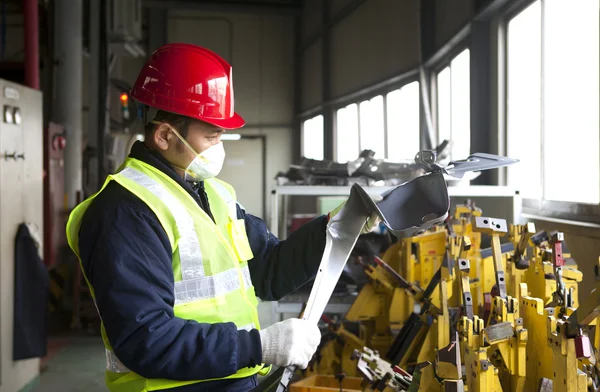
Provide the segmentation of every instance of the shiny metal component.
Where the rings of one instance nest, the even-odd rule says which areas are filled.
[[[492,250],[498,294],[501,298],[506,298],[507,296],[505,273],[502,261],[502,253],[501,249],[500,236],[504,236],[507,232],[507,225],[506,221],[507,220],[487,217],[476,217],[473,231],[485,233],[492,236]]]
[[[377,208],[382,219],[382,223],[396,236],[400,238],[411,237],[422,234],[432,226],[444,222],[447,217],[450,204],[446,183],[441,173],[432,173],[417,178],[411,181],[396,187],[382,194],[383,200],[377,203]]]
[[[508,339],[514,335],[514,330],[511,322],[503,322],[498,324],[490,325],[484,329],[484,334],[490,344],[492,344]]]
[[[423,150],[415,155],[415,162],[426,171],[431,172],[441,172],[455,178],[462,179],[466,172],[470,172],[493,169],[510,165],[519,162],[519,160],[486,153],[475,153],[471,155],[466,159],[449,162],[448,166],[443,167],[436,162],[436,152],[431,150]]]
[[[452,161],[449,164],[446,168],[448,174],[456,178],[462,178],[466,172],[486,170],[507,166],[519,162],[519,160],[486,153],[474,153],[464,160]]]

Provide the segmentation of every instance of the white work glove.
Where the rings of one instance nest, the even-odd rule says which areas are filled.
[[[313,322],[296,318],[292,318],[279,322],[259,331],[261,342],[263,357],[263,363],[284,367],[291,365],[297,365],[302,369],[306,369],[321,340],[321,334],[317,325]]]
[[[367,221],[360,234],[367,234],[372,232],[376,230],[381,222],[379,215],[374,212]],[[336,215],[340,212],[346,203],[344,200],[340,205],[330,212],[328,216],[329,220],[333,220]],[[382,200],[384,198],[379,195],[369,195],[374,202],[376,203]]]

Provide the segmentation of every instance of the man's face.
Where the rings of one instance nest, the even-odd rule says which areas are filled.
[[[173,131],[173,127],[169,123],[164,123],[159,126],[154,135],[154,143],[162,150],[162,154],[171,164],[180,169],[186,169],[196,156],[179,138]],[[199,154],[203,152],[212,146],[220,142],[223,130],[208,123],[195,121],[188,125],[188,131],[185,139],[195,152]]]

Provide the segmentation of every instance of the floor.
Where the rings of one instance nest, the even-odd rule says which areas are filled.
[[[48,356],[42,362],[45,369],[41,374],[39,384],[32,392],[107,392],[104,380],[105,357],[103,342],[99,336],[75,336],[71,337],[51,338],[49,342]]]

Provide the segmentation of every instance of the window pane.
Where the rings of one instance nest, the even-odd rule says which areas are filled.
[[[384,122],[383,96],[377,96],[368,101],[361,102],[359,107],[360,113],[360,146],[361,150],[369,149],[375,152],[375,158],[385,158]]]
[[[386,98],[387,112],[387,127],[388,159],[392,161],[396,161],[414,158],[419,150],[420,144],[419,84],[419,82],[413,82],[404,86],[400,89],[389,93]]]
[[[518,158],[520,162],[508,167],[508,184],[520,190],[524,197],[539,198],[541,194],[541,9],[540,2],[536,1],[515,17],[508,23],[507,56],[507,155],[512,158]]]
[[[438,139],[438,143],[440,143],[445,139],[451,140],[451,100],[450,67],[448,66],[438,73],[437,78],[437,117]]]
[[[451,80],[450,84],[451,94],[451,137],[453,142],[452,153],[453,159],[462,159],[467,158],[470,153],[470,51],[466,49],[454,58],[450,65],[450,72]]]
[[[320,115],[307,120],[303,123],[302,132],[302,152],[304,157],[312,159],[322,160],[324,157],[324,143],[323,116]]]
[[[351,104],[344,108],[338,110],[336,114],[336,160],[339,162],[345,162],[357,159],[359,154],[358,107],[356,104]]]
[[[545,55],[543,60],[545,74],[544,79],[544,198],[552,200],[595,203],[600,203],[599,114],[599,0],[579,0],[575,1],[555,0],[546,0],[545,5],[544,43]]]

